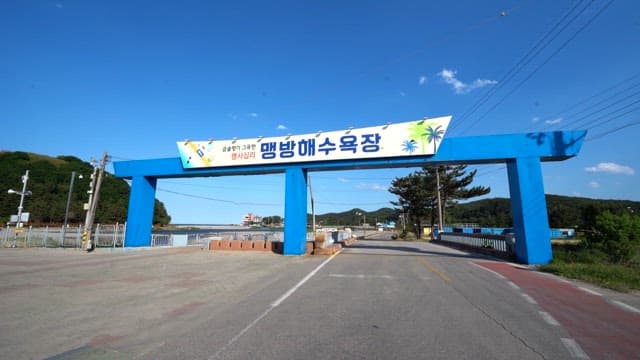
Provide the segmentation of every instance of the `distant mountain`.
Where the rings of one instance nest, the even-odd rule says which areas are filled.
[[[640,214],[640,202],[625,200],[607,200],[555,195],[546,195],[547,207],[549,218],[550,227],[556,228],[573,227],[583,227],[587,224],[592,223],[595,215],[605,210],[618,214],[625,212]],[[471,223],[489,227],[508,227],[512,226],[510,198],[490,198],[456,205],[447,209],[446,220],[447,224],[460,223]],[[397,221],[399,212],[391,208],[382,208],[378,210],[369,212],[356,208],[345,212],[316,215],[316,223],[327,225],[344,225],[351,226],[362,223],[365,216],[367,223],[372,225],[376,222]],[[363,215],[355,215],[359,212]]]
[[[398,217],[397,210],[390,208],[382,208],[375,211],[365,211],[359,208],[355,208],[350,210],[338,213],[328,213],[320,215],[316,215],[316,224],[323,225],[346,226],[352,226],[361,225],[365,223],[375,227],[376,222],[380,222],[397,221]],[[309,213],[308,218],[308,224],[311,224],[311,216]]]
[[[30,213],[30,224],[63,224],[72,171],[84,175],[82,179],[76,177],[71,199],[68,224],[80,224],[84,222],[85,212],[82,205],[88,201],[88,195],[90,176],[94,170],[91,164],[72,156],[59,156],[55,158],[47,156],[23,152],[0,152],[0,221],[7,223],[11,214],[16,214],[20,199],[19,195],[6,193],[9,188],[18,191],[22,190],[22,176],[29,170],[28,190],[32,192],[32,196],[26,196],[23,205],[24,211]],[[118,179],[109,173],[105,173],[96,213],[95,222],[104,224],[118,222],[122,223],[126,221],[129,197],[129,185],[122,179]],[[154,215],[154,224],[167,224],[171,221],[162,202],[156,200]]]
[[[546,195],[547,209],[550,227],[554,228],[575,227],[583,227],[587,224],[592,224],[595,215],[603,211],[608,210],[616,214],[621,214],[625,212],[640,214],[640,202],[625,200],[609,200],[553,195]],[[488,226],[507,227],[512,226],[510,203],[510,199],[504,198],[495,198],[491,199],[485,199],[458,205],[448,210],[448,223],[461,222],[478,224],[482,226]]]

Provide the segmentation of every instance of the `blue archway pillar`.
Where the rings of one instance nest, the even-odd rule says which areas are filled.
[[[139,247],[151,245],[151,234],[157,182],[157,178],[153,177],[135,176],[132,179],[125,237],[126,247]]]
[[[515,248],[516,261],[527,264],[545,264],[552,260],[552,252],[546,202],[543,183],[540,158],[536,157],[522,157],[513,159],[507,161],[507,165],[511,203],[512,217],[516,241]]]
[[[283,255],[301,255],[305,254],[306,248],[307,224],[307,171],[301,167],[294,167],[285,169],[285,211],[284,246]]]

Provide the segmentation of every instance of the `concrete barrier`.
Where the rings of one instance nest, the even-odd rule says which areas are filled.
[[[263,240],[252,241],[252,249],[255,251],[266,251],[265,245],[265,241]]]
[[[209,250],[214,251],[263,251],[281,254],[283,253],[283,242],[276,242],[261,240],[252,241],[250,240],[211,240],[209,243]],[[316,246],[315,241],[307,241],[306,244],[305,254],[310,255],[315,253],[320,248]],[[327,247],[328,248],[327,252],[335,253],[334,244]]]
[[[241,243],[241,249],[244,251],[249,251],[253,250],[253,242],[249,240],[242,240]]]
[[[230,243],[230,249],[233,250],[238,251],[242,249],[241,246],[241,240],[231,240]]]

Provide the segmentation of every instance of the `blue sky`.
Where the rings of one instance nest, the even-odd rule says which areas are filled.
[[[280,136],[361,127],[447,115],[453,116],[448,137],[550,130],[589,129],[589,135],[579,156],[564,162],[542,164],[546,193],[596,198],[640,200],[639,182],[640,86],[640,1],[328,1],[316,2],[294,1],[51,1],[7,0],[0,2],[0,120],[4,126],[0,150],[35,152],[52,156],[71,155],[87,160],[108,151],[114,161],[178,156],[175,141]],[[157,197],[164,202],[175,223],[239,223],[243,214],[283,215],[283,175],[160,180]],[[374,211],[395,198],[386,190],[394,177],[407,175],[414,168],[316,173],[311,174],[317,213],[342,211],[356,207]],[[476,184],[492,187],[491,196],[509,197],[504,166],[479,166]]]

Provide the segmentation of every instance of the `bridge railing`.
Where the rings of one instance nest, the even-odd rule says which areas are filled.
[[[515,239],[512,234],[501,235],[481,233],[474,233],[472,234],[462,233],[444,232],[439,234],[439,240],[444,242],[457,244],[470,247],[489,250],[510,255],[514,253]]]

